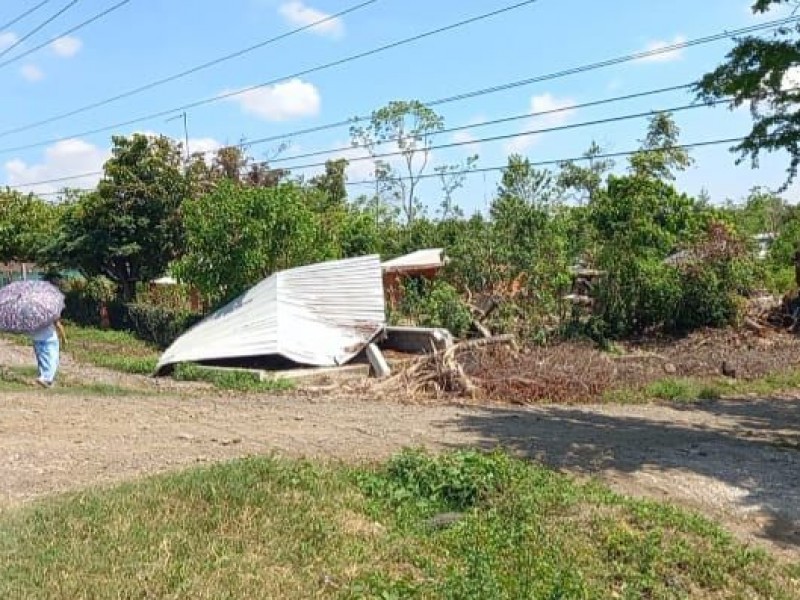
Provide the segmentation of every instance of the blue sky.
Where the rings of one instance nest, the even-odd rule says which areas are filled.
[[[188,120],[192,149],[204,151],[220,144],[288,133],[373,111],[392,99],[431,100],[557,71],[653,47],[750,25],[766,19],[751,15],[748,0],[616,0],[602,3],[585,0],[541,0],[534,4],[387,52],[190,110]],[[132,0],[122,8],[65,39],[0,68],[4,110],[0,111],[0,131],[47,119],[251,45],[359,3],[355,0]],[[24,185],[33,182],[98,170],[108,153],[111,132],[75,137],[79,133],[275,79],[511,4],[511,0],[382,0],[317,29],[306,31],[211,69],[97,109],[11,135],[0,135],[0,182],[27,191],[50,192],[64,184]],[[440,106],[448,127],[686,83],[718,64],[732,43],[722,41],[673,53],[654,60],[630,63]],[[432,165],[461,162],[468,154],[479,153],[479,167],[501,166],[510,151],[522,152],[535,162],[580,155],[594,138],[609,152],[632,150],[644,134],[644,119],[433,152]],[[787,157],[778,155],[762,161],[760,170],[736,165],[725,146],[693,151],[696,165],[679,179],[679,186],[694,194],[707,187],[715,202],[742,197],[754,185],[774,187],[782,182]],[[468,131],[475,139],[686,104],[692,99],[684,92],[673,93]],[[743,135],[751,124],[747,112],[703,108],[676,115],[686,143]],[[84,0],[1,59],[0,63],[111,6],[111,0]],[[482,209],[496,187],[497,173],[473,174],[456,200],[469,212]],[[284,156],[348,145],[348,129],[341,129],[294,137]],[[68,2],[54,0],[0,36],[0,51]],[[117,129],[112,133],[158,132],[182,139],[182,122],[161,117]],[[21,0],[8,0],[0,5],[0,23],[6,22],[31,5]],[[422,200],[433,208],[438,202],[437,185],[431,179],[421,190]],[[370,178],[370,163],[353,163],[349,175],[352,182]],[[254,146],[250,151],[258,157],[271,156],[277,144]],[[436,142],[470,141],[467,133],[441,135]],[[8,152],[10,148],[61,138],[41,147]],[[94,177],[69,182],[78,188],[94,184]],[[794,202],[795,187],[785,194]]]

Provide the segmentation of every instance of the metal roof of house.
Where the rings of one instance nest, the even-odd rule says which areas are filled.
[[[305,266],[273,274],[238,298],[201,321],[172,344],[161,357],[156,370],[183,362],[208,362],[271,356],[282,357],[298,364],[314,366],[337,366],[352,360],[385,326],[384,296],[379,256],[370,256]]]
[[[443,248],[426,249],[418,250],[409,254],[386,261],[382,265],[383,271],[401,271],[444,267],[448,261]]]

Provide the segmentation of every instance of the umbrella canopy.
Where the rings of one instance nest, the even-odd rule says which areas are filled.
[[[43,281],[17,281],[0,288],[0,331],[15,333],[32,333],[56,321],[60,316],[64,308],[64,297],[60,290],[51,284]]]

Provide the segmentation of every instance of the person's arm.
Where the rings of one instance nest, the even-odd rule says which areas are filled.
[[[56,320],[54,324],[55,328],[56,328],[57,334],[62,345],[65,346],[66,344],[66,337],[64,328],[60,320]]]

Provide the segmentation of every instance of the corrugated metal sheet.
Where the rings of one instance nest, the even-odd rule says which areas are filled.
[[[409,254],[386,261],[382,265],[383,270],[387,272],[420,269],[437,268],[445,266],[447,262],[443,248],[434,248],[418,250]]]
[[[184,362],[200,362],[276,355],[304,365],[321,366],[336,366],[352,360],[385,326],[385,310],[380,261],[377,255],[322,263],[279,272],[266,279],[232,302],[206,318],[179,338],[161,357],[157,369]]]

